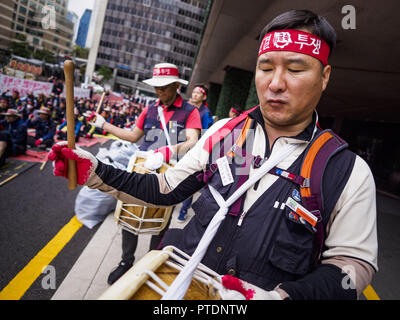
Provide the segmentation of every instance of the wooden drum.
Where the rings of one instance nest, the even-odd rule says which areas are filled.
[[[136,204],[124,203],[120,199],[117,203],[114,216],[118,224],[124,229],[137,235],[142,233],[158,235],[166,226],[173,210],[173,207],[162,207],[164,208],[140,206]],[[149,170],[144,165],[146,159],[151,153],[147,152],[137,151],[130,160],[127,171],[132,172],[147,174],[152,173],[164,173],[171,165],[164,163],[162,165],[158,170]]]
[[[190,257],[175,247],[170,246],[160,250],[153,250],[149,252],[99,297],[99,300],[160,300],[163,294],[174,280]],[[221,282],[221,277],[216,273],[202,264],[200,264],[195,272],[191,283],[184,298],[186,300],[220,300],[221,298],[219,291],[223,290]]]

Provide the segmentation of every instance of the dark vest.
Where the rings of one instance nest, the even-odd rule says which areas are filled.
[[[157,105],[153,104],[149,106],[143,125],[144,140],[139,149],[143,151],[152,150],[167,145],[165,134],[161,126],[161,121],[158,116]],[[185,131],[184,131],[188,117],[195,107],[184,101],[182,101],[182,107],[168,106],[169,110],[173,110],[174,112],[171,118],[167,124],[167,130],[170,136],[171,144],[174,145],[180,142],[184,142],[186,139]]]
[[[283,178],[278,178],[272,186],[262,194],[243,215],[243,200],[239,213],[232,212],[232,205],[226,217],[222,222],[202,261],[206,265],[222,275],[230,274],[249,282],[266,290],[272,290],[277,285],[282,282],[295,280],[312,271],[315,233],[311,228],[294,219],[289,208],[281,205],[290,197],[299,199],[300,187],[291,181]],[[195,215],[183,230],[170,229],[163,240],[162,246],[173,245],[192,255],[209,223],[219,208],[207,187],[202,190],[199,199],[192,205]],[[350,176],[354,163],[355,155],[346,149],[331,158],[324,174],[323,184],[324,192],[324,209],[322,213],[322,222],[325,229],[332,211]],[[218,169],[208,181],[222,196],[226,200],[236,191],[240,176],[234,176],[234,182],[226,186],[222,185]],[[292,164],[286,171],[299,176],[306,149]],[[232,174],[245,162],[233,161],[230,165]],[[233,134],[229,134],[223,141],[229,141],[232,145],[234,141]],[[252,187],[257,188],[258,182]],[[244,144],[242,149],[247,150]],[[245,144],[252,142],[246,140]],[[243,121],[238,126],[243,126]],[[302,204],[301,200],[297,201]]]

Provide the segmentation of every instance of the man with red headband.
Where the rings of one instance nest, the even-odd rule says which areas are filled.
[[[207,99],[208,91],[207,87],[202,84],[196,84],[193,90],[189,102],[189,103],[197,107],[200,115],[202,125],[202,129],[204,133],[213,123],[213,117],[211,112],[208,107],[208,105],[206,101]]]
[[[201,127],[200,116],[197,108],[182,99],[178,92],[181,84],[188,85],[187,81],[179,78],[179,73],[176,65],[167,63],[155,64],[153,71],[153,78],[142,81],[153,87],[159,100],[144,109],[136,121],[134,129],[130,131],[118,127],[106,121],[101,115],[97,114],[94,125],[116,136],[121,139],[136,143],[143,137],[144,141],[140,145],[139,150],[144,151],[153,150],[162,154],[165,162],[169,162],[174,157],[182,156],[197,142]],[[112,271],[108,279],[109,284],[113,283],[132,266],[135,258],[134,254],[137,246],[138,236],[124,229],[122,231],[122,258],[117,268]],[[151,240],[150,249],[156,249],[162,238],[166,228],[158,235],[153,235]],[[166,129],[170,136],[171,145],[167,145],[168,140],[163,131],[163,123],[158,112],[159,107],[162,107],[162,112],[166,126]]]
[[[336,36],[334,29],[324,18],[306,10],[294,10],[282,14],[271,21],[261,33],[259,51],[255,74],[255,84],[260,105],[233,119],[217,121],[177,165],[162,175],[143,175],[118,171],[100,162],[90,154],[61,147],[54,148],[51,158],[55,161],[56,175],[66,174],[63,169],[66,158],[77,159],[78,175],[84,178],[81,182],[119,197],[157,205],[169,205],[178,203],[202,188],[202,194],[192,207],[196,213],[183,230],[169,229],[161,245],[174,245],[189,254],[191,258],[164,295],[163,299],[181,299],[197,265],[200,261],[222,276],[222,283],[227,289],[238,291],[245,299],[357,299],[370,282],[377,268],[376,196],[373,176],[366,162],[348,149],[346,143],[330,130],[322,130],[317,126],[318,118],[316,108],[323,92],[327,86],[332,68],[328,63],[328,58],[335,46]]]

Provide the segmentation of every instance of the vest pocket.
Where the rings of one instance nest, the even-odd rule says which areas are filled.
[[[302,275],[308,272],[311,267],[311,260],[313,248],[313,240],[314,234],[304,225],[291,219],[290,215],[291,211],[289,208],[285,208],[283,214],[280,225],[277,232],[277,235],[269,255],[269,260],[275,267],[295,275]]]
[[[200,225],[204,227],[207,226],[218,210],[219,208],[218,204],[216,204],[209,190],[205,189],[202,192],[201,196],[192,204],[192,209],[193,209],[195,213],[194,217],[200,224]]]

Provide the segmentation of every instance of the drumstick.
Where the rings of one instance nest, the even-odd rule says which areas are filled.
[[[64,69],[66,92],[66,106],[67,128],[67,134],[68,148],[75,149],[75,138],[74,105],[74,62],[71,60],[66,60],[64,63]],[[76,162],[72,160],[68,160],[68,189],[72,190],[76,189],[77,185],[77,181]]]
[[[43,162],[40,168],[40,170],[41,172],[44,168],[48,160],[47,160]]]
[[[105,97],[106,91],[104,91],[102,95],[98,105],[97,108],[96,113],[99,113],[104,97]]]

